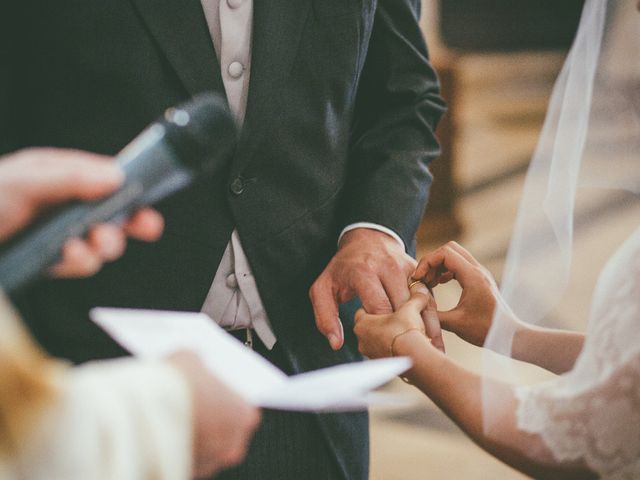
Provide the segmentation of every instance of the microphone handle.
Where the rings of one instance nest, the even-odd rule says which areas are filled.
[[[72,237],[83,237],[94,224],[106,222],[120,222],[139,207],[150,205],[171,194],[185,187],[194,180],[196,173],[178,161],[176,156],[165,138],[165,128],[160,124],[154,124],[139,136],[115,158],[125,174],[125,180],[120,189],[107,198],[90,202],[74,202],[56,211],[44,220],[35,224],[19,235],[0,252],[0,286],[8,292],[13,292],[34,280],[47,269],[59,261],[62,248],[66,240]]]

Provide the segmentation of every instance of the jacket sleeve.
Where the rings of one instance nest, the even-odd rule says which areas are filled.
[[[445,104],[439,94],[439,83],[435,72],[429,63],[427,49],[418,21],[419,3],[413,0],[379,0],[366,58],[358,88],[350,145],[349,178],[346,193],[348,205],[342,226],[360,222],[368,222],[382,225],[395,231],[408,247],[413,244],[415,234],[425,206],[432,178],[427,166],[439,153],[439,146],[434,133],[438,122],[445,110]]]

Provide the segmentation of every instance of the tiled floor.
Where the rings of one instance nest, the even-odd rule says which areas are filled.
[[[461,238],[456,239],[466,247],[499,278],[508,244],[527,165],[536,143],[555,76],[563,60],[563,55],[557,53],[543,54],[531,53],[514,55],[479,55],[464,57],[460,60],[461,96],[459,103],[458,174],[457,182],[461,188],[459,214],[465,230]],[[387,387],[392,390],[402,392],[416,400],[410,409],[391,411],[373,411],[372,416],[372,480],[519,479],[524,477],[483,452],[469,440],[427,399],[413,388],[398,381]],[[598,254],[603,231],[627,230],[637,222],[640,212],[622,209],[602,220],[597,231],[593,228],[580,230],[576,240],[577,257],[589,258],[578,274],[594,277],[608,254]],[[574,319],[586,317],[591,288],[586,285],[568,293],[568,300],[560,313],[569,325],[580,326]],[[449,354],[473,370],[479,363],[479,350],[448,334],[446,339]],[[436,291],[436,298],[441,308],[454,307],[460,290],[451,284]],[[548,377],[548,372],[532,367],[526,369],[528,379],[535,380]],[[420,245],[419,254],[430,249],[434,245]]]

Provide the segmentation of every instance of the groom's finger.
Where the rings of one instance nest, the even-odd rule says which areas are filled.
[[[375,275],[360,276],[355,281],[354,289],[362,304],[367,313],[374,314],[385,314],[392,313],[393,311],[391,302],[379,278]]]
[[[309,293],[314,312],[317,329],[328,339],[331,346],[334,350],[340,349],[344,342],[342,325],[339,316],[337,300],[337,295],[334,290],[332,282],[326,276],[321,275],[311,287]]]
[[[398,310],[403,305],[409,300],[410,296],[407,279],[413,269],[410,266],[405,272],[399,265],[395,265],[395,267],[389,267],[384,269],[380,277],[381,282],[388,298],[394,311]]]

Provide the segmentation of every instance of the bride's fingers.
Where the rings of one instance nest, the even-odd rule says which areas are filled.
[[[411,296],[409,300],[405,305],[407,307],[421,312],[427,308],[433,300],[431,293],[427,287],[424,283],[420,282],[412,286],[410,290]]]
[[[426,274],[422,277],[422,281],[430,288],[434,288],[438,283],[437,281],[438,273],[437,269],[433,268],[435,269],[429,269]],[[413,277],[417,277],[418,276],[414,273]]]
[[[457,307],[448,311],[438,311],[437,314],[440,326],[443,329],[450,332],[457,333],[457,327],[460,322],[460,318],[459,313]]]
[[[437,281],[438,284],[445,284],[449,282],[455,278],[455,276],[453,272],[447,271],[438,276]]]
[[[441,284],[446,283],[455,277],[452,273],[448,271],[444,265],[439,265],[434,269],[430,270],[423,281],[427,286],[428,288],[432,289]]]
[[[367,314],[364,308],[359,308],[356,312],[355,316],[354,317],[354,326],[363,321],[371,315]]]
[[[413,275],[413,278],[423,278],[431,271],[443,267],[456,278],[463,288],[473,280],[479,271],[477,267],[472,264],[453,248],[446,245],[427,255],[421,259],[416,270]]]
[[[411,278],[418,279],[422,279],[428,284],[433,281],[438,264],[435,261],[435,253],[437,250],[427,254],[420,259],[416,268]]]
[[[420,259],[412,277],[416,279],[424,279],[426,283],[433,282],[438,273],[442,273],[448,269],[445,263],[447,251],[452,250],[447,244],[445,244],[433,251],[428,253]]]
[[[481,266],[481,265],[470,252],[463,247],[455,241],[450,241],[445,245],[458,253],[470,263],[476,266]]]
[[[425,327],[425,331],[433,346],[445,353],[445,348],[442,334],[442,330],[438,316],[435,309],[435,305],[432,304],[422,312],[422,319]]]
[[[382,320],[390,316],[387,314],[370,314],[366,312],[364,308],[359,308],[356,313],[354,317],[354,326],[361,322],[366,322],[376,320]]]

